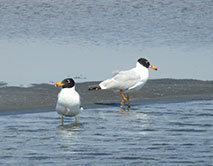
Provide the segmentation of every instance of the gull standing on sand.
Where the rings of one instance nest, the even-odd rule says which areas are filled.
[[[64,120],[63,116],[68,116],[70,117],[75,116],[75,125],[77,125],[77,117],[76,117],[80,112],[80,111],[84,109],[81,107],[80,96],[76,90],[75,92],[75,83],[73,79],[71,78],[67,78],[60,82],[55,84],[55,87],[61,86],[62,88],[58,95],[58,101],[57,99],[56,109],[59,115],[61,115],[61,122],[63,126],[64,124]]]
[[[99,85],[94,85],[89,87],[89,90],[97,90],[101,89],[102,90],[107,89],[117,92],[115,91],[120,91],[120,93],[122,97],[121,107],[123,107],[127,99],[128,103],[128,108],[130,108],[130,99],[129,92],[136,91],[140,89],[146,82],[148,80],[149,74],[148,68],[151,68],[157,71],[157,69],[156,67],[151,65],[149,61],[144,58],[139,58],[136,64],[136,67],[129,70],[123,71],[121,71],[115,75],[113,77],[101,82]],[[127,93],[127,97],[125,97],[124,93]]]

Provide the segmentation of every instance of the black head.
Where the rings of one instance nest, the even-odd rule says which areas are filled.
[[[75,86],[75,83],[73,79],[71,78],[68,78],[64,79],[61,83],[63,84],[62,88],[71,88]]]
[[[71,78],[67,78],[65,79],[61,82],[55,84],[56,87],[61,86],[63,87],[61,88],[71,88],[75,86],[75,83],[73,79]]]
[[[143,58],[140,58],[139,60],[138,58],[138,62],[145,67],[148,68],[150,67],[150,63],[147,59]]]

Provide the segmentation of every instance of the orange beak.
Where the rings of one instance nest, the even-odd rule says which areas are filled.
[[[59,82],[55,84],[55,87],[63,86],[64,84],[60,82]]]
[[[156,71],[157,71],[157,67],[150,65],[150,68]]]

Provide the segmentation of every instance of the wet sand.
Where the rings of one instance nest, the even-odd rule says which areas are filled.
[[[155,80],[149,80],[146,84],[140,91],[136,92],[130,94],[131,102],[132,105],[137,104],[151,104],[163,102],[179,102],[195,100],[213,100],[213,81],[205,81],[186,79],[181,80],[171,79],[157,79]],[[60,90],[60,88],[55,88],[54,85],[48,84],[35,84],[31,87],[26,88],[22,87],[8,87],[4,86],[0,87],[0,115],[22,113],[44,112],[51,111],[55,111],[55,105],[57,97],[57,94]],[[76,89],[79,93],[81,97],[82,105],[85,108],[94,108],[112,106],[120,106],[121,98],[120,94],[105,90],[101,91],[88,91],[88,86],[91,85],[97,84],[100,82],[87,82],[83,83],[76,83]]]

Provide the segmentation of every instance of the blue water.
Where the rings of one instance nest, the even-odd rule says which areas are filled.
[[[178,79],[189,78],[207,80],[212,80],[213,78],[207,71],[211,71],[211,67],[213,48],[213,0],[183,0],[179,1],[163,0],[154,1],[142,0],[73,0],[2,0],[0,3],[0,69],[1,81],[8,83],[11,86],[27,86],[33,83],[44,83],[57,82],[65,77],[69,77],[82,78],[76,81],[92,81],[103,80],[112,76],[112,72],[129,69],[135,66],[135,63],[139,57],[145,57],[154,65],[158,67],[159,71],[150,73],[150,78],[174,78]],[[56,65],[58,69],[65,69],[56,71]]]
[[[65,126],[60,126],[60,117],[54,112],[12,115],[0,116],[0,165],[89,165],[93,166],[106,165],[145,165],[154,166],[158,165],[175,166],[183,165],[190,166],[213,166],[213,101],[194,101],[194,102],[136,105],[130,110],[124,111],[118,107],[101,108],[84,110],[78,117],[79,125],[75,127],[73,118],[65,118]]]
[[[66,76],[72,76],[81,75],[89,80],[100,80],[110,77],[113,70],[127,69],[134,66],[138,56],[144,56],[151,60],[159,68],[159,72],[149,74],[155,78],[169,77],[182,78],[213,79],[207,71],[211,71],[212,61],[213,23],[213,0],[183,0],[179,1],[163,0],[158,1],[136,0],[77,0],[20,0],[0,1],[0,39],[1,53],[0,69],[1,80],[11,84],[19,85],[38,82],[59,81]],[[198,101],[194,102],[159,104],[134,105],[132,109],[124,111],[118,107],[110,106],[106,108],[89,109],[82,112],[78,117],[79,122],[78,126],[73,125],[74,118],[65,118],[65,126],[60,126],[60,118],[55,112],[11,115],[0,116],[0,165],[89,165],[93,166],[108,165],[143,165],[154,166],[158,165],[175,166],[183,165],[192,166],[213,166],[213,101]],[[43,43],[52,43],[47,46]],[[13,43],[8,45],[7,41]]]
[[[77,43],[84,44],[82,43],[102,45],[103,43],[109,45],[125,45],[138,46],[162,44],[171,45],[185,45],[186,43],[192,45],[196,44],[201,45],[212,44],[213,40],[213,21],[212,17],[213,13],[213,2],[210,0],[185,0],[179,1],[163,0],[157,1],[135,0],[127,0],[123,1],[119,0],[77,0],[46,0],[42,1],[34,0],[31,1],[27,0],[12,0],[1,2],[0,11],[2,17],[0,20],[0,39],[7,39],[22,38],[30,40],[39,39],[47,39],[53,42]]]

